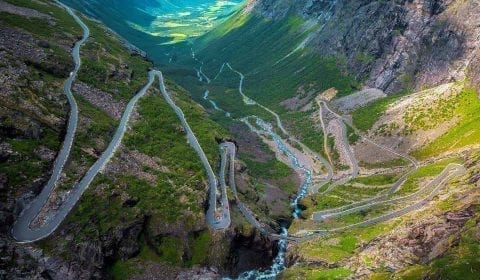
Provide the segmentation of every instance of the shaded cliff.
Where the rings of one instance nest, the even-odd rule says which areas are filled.
[[[445,82],[464,78],[463,72],[470,63],[479,45],[478,41],[480,8],[477,1],[432,0],[362,1],[344,1],[340,0],[324,1],[295,1],[294,6],[288,1],[251,0],[246,8],[254,14],[278,20],[293,14],[301,16],[305,21],[317,25],[303,43],[313,48],[322,55],[332,55],[345,59],[348,69],[367,86],[379,88],[390,93],[407,88],[417,89],[421,87],[435,86]]]

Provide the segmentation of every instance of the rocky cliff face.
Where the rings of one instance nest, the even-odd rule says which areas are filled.
[[[365,81],[366,86],[379,88],[389,93],[393,93],[408,88],[416,89],[426,86],[434,86],[448,81],[464,79],[467,68],[475,65],[478,61],[472,59],[479,49],[480,19],[480,6],[477,1],[433,0],[358,1],[338,0],[311,0],[295,1],[293,5],[290,1],[255,0],[248,3],[247,10],[262,16],[277,19],[293,14],[299,15],[310,24],[315,24],[313,31],[304,43],[323,55],[341,57],[358,79]]]

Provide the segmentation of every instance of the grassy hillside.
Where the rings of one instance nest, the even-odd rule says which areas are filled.
[[[478,151],[467,157],[466,164],[469,168],[466,176],[450,181],[434,200],[421,209],[387,222],[351,229],[345,232],[333,233],[295,246],[290,253],[298,257],[301,261],[286,270],[280,279],[345,279],[363,270],[367,275],[365,279],[475,279],[478,269],[478,236],[479,232],[478,221],[478,192],[471,176],[479,173],[478,158]],[[412,191],[411,186],[421,184],[422,178],[424,183],[434,174],[438,173],[448,162],[458,162],[457,158],[425,166],[418,170],[401,189]],[[392,180],[375,176],[356,180],[358,182],[372,184],[384,184]],[[327,228],[334,221],[328,221],[322,226]],[[352,191],[350,186],[350,194],[359,195],[357,191]],[[338,203],[327,207],[343,205]],[[331,198],[339,197],[332,193]],[[411,265],[418,262],[420,265]]]
[[[309,26],[300,18],[293,15],[282,20],[270,20],[253,16],[249,16],[239,13],[228,21],[225,25],[209,34],[193,45],[197,50],[199,59],[205,61],[205,69],[207,74],[214,74],[223,62],[227,61],[235,68],[246,75],[246,94],[274,110],[282,110],[280,102],[295,95],[295,93],[299,86],[313,83],[315,91],[319,92],[335,86],[342,95],[350,93],[358,84],[352,77],[346,74],[341,58],[327,57],[322,57],[307,48],[300,47],[310,32],[315,30],[318,26]],[[230,30],[225,34],[224,30]]]
[[[440,154],[443,152],[451,150],[456,150],[480,143],[480,117],[478,113],[480,109],[480,102],[477,91],[472,88],[466,87],[453,99],[448,101],[448,104],[455,104],[451,110],[450,115],[457,119],[454,127],[424,147],[414,152],[413,155],[422,158],[426,158]]]
[[[310,33],[315,31],[319,26],[305,23],[300,17],[292,15],[280,20],[272,20],[242,13],[238,13],[222,25],[194,42],[191,48],[195,51],[198,61],[193,60],[187,47],[181,47],[174,51],[177,58],[176,63],[186,67],[163,65],[172,78],[188,89],[194,99],[208,108],[210,104],[202,99],[205,89],[209,89],[211,98],[223,109],[231,113],[235,119],[255,114],[266,120],[272,120],[272,115],[257,106],[244,106],[238,92],[239,76],[225,68],[224,72],[208,86],[198,82],[194,68],[198,69],[201,65],[199,61],[203,62],[203,72],[212,79],[216,76],[223,62],[229,62],[232,67],[245,75],[243,86],[244,93],[258,102],[280,114],[286,128],[298,138],[317,151],[322,152],[322,136],[320,130],[311,125],[310,117],[314,108],[307,109],[303,112],[299,112],[301,108],[289,109],[281,102],[294,97],[300,98],[305,106],[318,94],[334,86],[338,91],[338,96],[348,95],[361,85],[347,72],[342,57],[323,57],[313,50],[301,46]]]
[[[127,277],[129,273],[140,273],[145,265],[157,265],[172,273],[196,265],[223,265],[229,252],[229,240],[222,235],[215,236],[207,230],[204,220],[204,204],[207,192],[206,175],[197,155],[187,142],[184,132],[175,114],[161,97],[157,82],[147,95],[139,102],[128,132],[118,152],[103,173],[99,175],[58,231],[51,237],[32,246],[43,249],[42,257],[56,257],[62,266],[64,261],[74,265],[78,269],[71,273],[83,271],[91,277]],[[66,12],[49,1],[30,1],[12,0],[8,2],[35,16],[26,17],[18,13],[0,12],[0,36],[4,43],[0,60],[0,74],[9,81],[2,85],[2,101],[0,113],[0,144],[1,150],[0,177],[3,190],[2,201],[9,201],[8,209],[2,208],[2,215],[5,219],[1,237],[11,249],[24,250],[6,236],[14,219],[15,200],[28,193],[37,193],[47,179],[64,136],[69,109],[63,91],[63,83],[73,67],[70,49],[82,34],[76,22]],[[122,114],[124,105],[147,81],[150,62],[127,49],[121,40],[97,22],[82,17],[91,32],[91,37],[81,49],[82,66],[73,90],[79,107],[79,122],[72,152],[56,194],[60,195],[82,177],[107,146],[118,124],[118,117],[112,116]],[[215,170],[219,161],[218,139],[230,138],[228,132],[210,120],[204,110],[190,99],[187,92],[167,78],[167,85],[177,103],[183,110]],[[23,256],[6,261],[10,269],[23,272],[22,277],[35,278],[37,263],[26,262]],[[85,250],[95,255],[84,259]],[[108,271],[111,275],[102,274]]]

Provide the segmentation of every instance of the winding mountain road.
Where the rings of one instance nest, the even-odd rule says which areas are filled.
[[[341,129],[340,141],[336,138],[337,145],[338,149],[342,150],[343,154],[347,157],[351,170],[349,175],[341,179],[334,182],[324,191],[320,194],[327,194],[337,186],[342,185],[359,176],[359,169],[358,162],[353,153],[349,143],[347,133],[347,129],[345,125],[340,119],[335,119],[331,121],[335,123]],[[324,135],[324,139],[326,139],[328,134]]]
[[[332,216],[332,213],[343,213],[348,209],[361,209],[362,205],[367,205],[379,201],[384,200],[397,191],[401,187],[411,174],[413,174],[420,166],[416,160],[408,155],[405,155],[395,151],[392,149],[379,144],[375,142],[367,137],[347,119],[332,110],[324,100],[316,100],[321,111],[324,106],[327,111],[333,115],[345,125],[345,124],[349,125],[360,138],[365,141],[381,149],[405,159],[411,162],[414,168],[399,178],[396,182],[392,184],[388,193],[373,197],[362,201],[356,202],[340,207],[320,211],[313,213],[312,218],[314,220],[321,220],[325,217]],[[335,187],[346,183],[355,177],[349,177],[333,183],[324,193],[330,191]],[[342,140],[348,144],[348,139],[345,132],[345,134]],[[322,113],[320,116],[322,124],[324,122]],[[358,176],[358,166],[357,164],[356,176]],[[354,157],[352,152],[349,157]],[[346,127],[342,128],[346,133]]]
[[[346,226],[333,229],[305,230],[300,231],[296,234],[304,236],[297,236],[300,240],[305,241],[320,236],[332,233],[340,232],[357,227],[363,227],[378,223],[385,222],[397,218],[413,211],[419,210],[433,199],[446,184],[450,180],[456,177],[462,176],[467,172],[464,166],[457,164],[452,164],[444,168],[446,169],[429,184],[434,187],[428,196],[408,206],[398,210],[393,211],[383,215],[357,223]]]
[[[270,109],[258,103],[254,100],[247,96],[243,91],[243,86],[245,78],[244,74],[236,70],[227,62],[225,64],[230,70],[239,75],[240,79],[238,90],[242,98],[245,105],[256,105],[273,115],[276,121],[276,124],[283,134],[288,137],[288,139],[297,144],[307,153],[309,154],[327,168],[327,176],[322,184],[322,186],[330,181],[333,177],[333,168],[329,162],[322,156],[312,150],[307,146],[292,135],[284,128],[283,123],[280,117],[277,113]]]
[[[221,144],[222,154],[222,159],[220,175],[222,190],[225,184],[226,157],[228,152],[230,159],[230,185],[235,197],[236,203],[246,220],[262,233],[275,239],[279,240],[279,252],[270,269],[262,272],[255,270],[244,273],[246,279],[262,277],[275,277],[284,268],[286,245],[286,241],[299,242],[306,241],[319,236],[347,230],[356,227],[360,227],[387,221],[404,215],[412,211],[420,209],[432,199],[451,178],[465,174],[465,168],[460,165],[450,165],[430,183],[419,191],[423,193],[433,188],[429,195],[409,206],[358,223],[333,229],[325,229],[303,230],[293,235],[288,234],[287,228],[282,227],[282,231],[279,235],[269,232],[265,228],[245,206],[238,197],[234,177],[235,144],[228,142]],[[370,208],[376,205],[393,203],[418,197],[414,194],[409,196],[387,200],[388,196],[395,193],[411,174],[420,166],[415,159],[378,144],[364,136],[361,132],[344,118],[329,108],[327,102],[321,101],[318,104],[320,108],[320,117],[324,134],[326,130],[322,115],[322,106],[325,106],[326,110],[333,114],[341,128],[342,132],[341,136],[344,152],[350,163],[351,171],[350,175],[335,182],[327,188],[327,192],[336,186],[345,183],[359,175],[358,163],[349,144],[346,125],[350,125],[361,138],[379,148],[406,159],[412,163],[415,168],[398,179],[391,187],[387,194],[376,197],[335,209],[318,212],[312,216],[312,220],[322,220],[326,214],[328,217],[339,216]],[[292,160],[292,164],[305,172],[305,180],[292,204],[295,218],[299,217],[301,211],[298,206],[299,200],[308,194],[308,190],[316,192],[333,179],[334,173],[331,162],[314,152],[286,131],[278,114],[262,105],[244,94],[243,87],[245,76],[240,72],[236,70],[228,63],[224,63],[213,80],[216,80],[223,71],[225,66],[239,75],[240,79],[238,90],[245,105],[257,105],[273,115],[280,130],[290,141],[301,146],[304,151],[311,155],[327,168],[327,177],[319,184],[313,185],[311,171],[300,165],[298,160],[292,152],[287,149],[280,136],[274,133],[271,126],[256,116],[250,116],[256,119],[256,123],[260,130],[250,124],[248,117],[241,119],[252,131],[258,134],[267,134],[273,139],[280,151]],[[203,75],[200,70],[196,70],[199,77]],[[207,84],[211,82],[207,76]],[[208,97],[208,90],[206,96]]]
[[[156,73],[160,81],[160,90],[164,98],[170,107],[174,110],[182,125],[187,135],[188,142],[197,153],[207,173],[209,184],[209,206],[207,210],[206,220],[209,226],[214,229],[219,230],[229,228],[231,221],[228,200],[226,193],[224,181],[220,182],[220,186],[222,195],[220,211],[218,210],[217,203],[217,190],[219,185],[216,177],[207,157],[188,123],[182,110],[174,102],[166,89],[162,72],[158,71]]]
[[[342,141],[347,150],[345,153],[349,159],[352,170],[351,175],[343,179],[333,183],[330,189],[337,185],[343,184],[358,176],[359,172],[358,163],[354,155],[349,146],[346,125],[349,125],[361,139],[381,149],[398,156],[404,158],[412,164],[414,168],[405,174],[392,184],[387,194],[379,196],[373,198],[334,209],[326,210],[315,213],[312,217],[315,220],[321,220],[325,214],[331,217],[338,215],[344,215],[358,211],[368,209],[376,205],[387,204],[414,199],[429,190],[433,189],[426,197],[409,206],[362,222],[339,228],[333,229],[305,230],[306,235],[302,236],[282,235],[281,238],[299,242],[307,240],[319,235],[338,232],[357,227],[365,226],[390,220],[419,209],[433,199],[434,197],[449,180],[465,173],[465,169],[462,165],[454,164],[448,165],[441,174],[416,193],[408,196],[386,200],[389,195],[393,194],[399,189],[412,173],[416,171],[420,165],[416,160],[408,155],[404,155],[371,140],[364,135],[352,124],[346,119],[329,108],[327,103],[320,100],[318,104],[321,109],[322,105],[329,112],[335,116],[341,125],[342,129]],[[257,105],[269,112],[274,116],[277,121],[277,125],[280,129],[290,140],[301,145],[304,150],[315,156],[314,152],[297,140],[286,131],[283,126],[280,117],[276,113],[265,107],[257,103],[252,99],[245,95],[243,91],[244,75],[240,72],[233,69],[229,63],[224,64],[240,76],[239,91],[246,105]],[[328,175],[326,180],[320,187],[329,182],[333,177],[333,168],[325,158],[318,156],[317,159],[323,159],[324,165],[328,170]],[[250,124],[247,119],[243,119],[253,132],[262,133]],[[254,116],[257,120],[257,124],[262,128],[262,124],[258,122],[258,117]],[[269,132],[264,126],[263,130]]]
[[[384,199],[375,200],[365,204],[352,207],[344,210],[340,210],[329,212],[330,213],[320,212],[314,213],[313,219],[318,221],[330,218],[344,216],[350,214],[355,213],[366,210],[375,206],[389,204],[411,200],[413,200],[418,197],[425,193],[439,184],[439,179],[440,181],[444,178],[449,177],[453,170],[457,170],[458,168],[463,166],[456,164],[450,164],[434,179],[414,193],[407,195],[390,199],[385,199],[390,196],[387,194],[381,197]]]
[[[236,204],[247,221],[264,234],[279,240],[279,252],[270,271],[263,272],[255,271],[248,272],[247,276],[262,276],[275,277],[285,266],[286,241],[305,241],[315,237],[387,221],[419,209],[433,199],[446,184],[450,180],[466,173],[465,167],[458,164],[449,164],[435,179],[415,193],[387,200],[388,196],[394,194],[406,180],[419,166],[415,159],[378,144],[366,137],[343,117],[337,114],[322,100],[319,104],[321,111],[323,107],[336,116],[342,130],[342,141],[344,152],[351,164],[351,175],[333,183],[326,192],[338,185],[358,176],[359,171],[358,164],[348,142],[346,124],[352,127],[362,139],[380,148],[407,159],[413,164],[414,169],[403,176],[392,185],[388,194],[334,209],[316,212],[313,216],[314,221],[346,215],[380,205],[412,200],[429,191],[428,195],[408,206],[361,222],[333,229],[324,229],[304,230],[298,233],[299,236],[289,236],[286,228],[283,226],[280,234],[271,233],[239,199],[235,181],[235,166],[236,148],[234,143],[226,142],[219,145],[221,157],[219,180],[215,175],[206,155],[189,125],[181,108],[176,105],[166,88],[162,72],[157,70],[150,70],[148,82],[128,103],[115,133],[107,148],[82,178],[79,183],[75,185],[67,198],[52,217],[43,225],[37,228],[31,228],[32,223],[49,199],[61,175],[72,148],[78,121],[78,107],[72,93],[71,88],[81,66],[80,48],[89,37],[90,31],[78,16],[68,7],[60,3],[82,28],[84,37],[75,44],[72,54],[76,66],[70,76],[65,82],[64,89],[71,109],[65,139],[55,161],[51,177],[41,192],[20,214],[12,228],[12,236],[20,243],[34,242],[52,234],[64,220],[78,202],[98,173],[102,171],[113,156],[121,143],[133,111],[139,99],[144,96],[158,76],[161,95],[175,112],[185,131],[188,142],[197,153],[207,174],[209,187],[209,205],[206,215],[206,222],[213,230],[225,230],[231,225],[230,208],[227,193],[226,173],[228,164],[229,185],[232,190]],[[298,217],[300,211],[298,205],[299,199],[305,197],[312,188],[317,187],[317,190],[333,179],[334,171],[330,161],[313,151],[289,133],[284,127],[279,115],[273,111],[250,98],[243,93],[244,75],[231,67],[229,63],[224,63],[214,80],[221,74],[225,66],[240,76],[239,91],[245,104],[259,106],[273,115],[280,130],[290,141],[299,145],[303,150],[326,167],[327,175],[321,184],[313,187],[312,172],[300,163],[295,154],[289,150],[283,139],[267,123],[255,116],[258,125],[262,131],[272,137],[278,148],[291,160],[294,167],[305,173],[305,180],[292,204],[295,210],[293,216]],[[202,72],[203,63],[197,73],[200,81],[205,80],[208,84],[212,81]],[[210,101],[216,110],[221,110],[214,102]],[[326,133],[321,112],[323,132]],[[208,99],[208,89],[203,98]],[[197,60],[192,49],[192,57]]]
[[[37,228],[31,228],[31,224],[45,205],[56,186],[70,153],[74,138],[78,120],[78,108],[71,90],[72,84],[76,77],[81,65],[81,61],[79,52],[82,45],[88,38],[90,33],[88,28],[76,14],[68,7],[58,2],[68,12],[83,29],[83,38],[75,44],[72,54],[75,64],[75,68],[65,83],[64,87],[64,91],[68,98],[71,109],[65,140],[54,164],[54,169],[51,177],[38,196],[29,204],[25,206],[12,227],[12,236],[17,242],[24,243],[33,242],[45,238],[54,232],[74,207],[97,174],[102,171],[105,166],[109,161],[119,146],[127,128],[127,125],[135,105],[140,98],[144,95],[153,82],[154,78],[154,71],[149,72],[149,81],[146,86],[139,91],[130,101],[127,105],[114,136],[107,148],[101,156],[87,172],[80,182],[74,186],[67,198],[61,205],[53,217],[47,220],[45,224]]]
[[[260,222],[246,205],[239,198],[236,186],[235,179],[235,167],[236,147],[234,143],[230,142],[225,142],[220,145],[222,150],[221,157],[222,162],[221,163],[221,177],[224,182],[225,171],[227,158],[227,153],[229,160],[229,185],[231,189],[235,199],[236,204],[240,211],[247,221],[263,234],[268,235],[275,238],[279,238],[279,236],[267,230],[265,225]]]
[[[70,8],[57,1],[57,3],[67,11],[81,27],[83,31],[83,37],[77,42],[76,42],[72,51],[72,56],[75,64],[75,68],[70,74],[69,78],[65,81],[63,89],[68,101],[70,107],[70,111],[65,138],[61,148],[54,163],[52,174],[49,180],[40,193],[30,204],[26,206],[14,224],[12,231],[12,235],[18,242],[31,242],[39,239],[43,237],[46,233],[38,234],[34,234],[30,232],[30,225],[42,208],[47,202],[61,175],[70,153],[77,127],[78,119],[78,106],[74,97],[71,91],[73,81],[76,79],[79,70],[81,66],[80,48],[86,41],[90,34],[90,30]]]
[[[47,221],[45,225],[37,228],[31,228],[31,224],[45,205],[54,189],[70,151],[74,136],[74,133],[68,134],[63,146],[65,146],[56,161],[55,166],[56,169],[49,181],[40,194],[28,205],[24,209],[15,222],[12,229],[12,235],[17,242],[22,243],[27,243],[36,241],[45,238],[54,232],[78,202],[83,194],[90,185],[98,173],[100,173],[113,156],[118,148],[128,127],[128,123],[135,106],[139,99],[145,95],[147,91],[152,85],[157,76],[160,82],[160,90],[167,102],[176,113],[187,133],[187,138],[190,144],[198,154],[203,164],[209,178],[210,192],[210,206],[207,212],[207,221],[212,228],[217,229],[224,229],[229,227],[230,223],[230,216],[225,181],[221,181],[222,202],[221,213],[221,217],[216,217],[216,202],[217,180],[203,151],[197,139],[190,128],[181,109],[175,105],[165,87],[162,72],[155,70],[149,71],[149,79],[147,84],[129,101],[123,114],[118,127],[113,138],[106,149],[101,156],[90,168],[78,184],[74,186],[71,192],[67,198],[61,205],[52,218]],[[66,82],[65,93],[73,98],[70,88],[76,73],[74,72]],[[77,116],[72,122],[69,122],[69,131],[75,131]],[[77,54],[75,61],[80,61],[78,49],[74,54]],[[77,43],[76,47],[82,45]],[[83,43],[86,40],[78,41]],[[80,67],[76,67],[77,72]]]

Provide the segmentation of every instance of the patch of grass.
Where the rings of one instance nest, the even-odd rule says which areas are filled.
[[[319,223],[323,228],[332,229],[347,226],[354,225],[362,222],[369,219],[377,217],[390,212],[396,208],[390,205],[378,205],[370,208],[353,213],[341,216],[333,217],[323,221]]]
[[[336,186],[335,188],[327,194],[319,194],[312,196],[310,196],[302,200],[302,205],[307,209],[303,212],[303,216],[306,218],[313,214],[313,212],[343,206],[351,203],[352,200],[356,201],[365,199],[376,195],[385,190],[389,185],[394,183],[398,179],[398,175],[392,174],[387,174],[385,175],[375,175],[363,177],[359,177],[343,185]],[[355,186],[355,183],[365,184],[370,187]],[[327,188],[325,187],[321,189]]]
[[[192,251],[192,257],[190,261],[189,260],[189,265],[199,265],[204,264],[208,256],[209,252],[209,248],[211,245],[212,240],[211,237],[210,233],[207,231],[203,231],[205,232],[202,232],[191,240],[192,244],[191,253]]]
[[[291,168],[284,163],[276,160],[272,160],[264,162],[255,161],[247,157],[241,157],[240,159],[246,163],[249,169],[249,174],[255,178],[274,179],[281,179],[290,176],[293,172]]]
[[[219,148],[216,140],[224,139],[228,139],[229,135],[226,129],[210,120],[208,115],[203,108],[191,100],[187,91],[167,78],[166,83],[167,88],[174,98],[176,105],[182,109],[190,126],[198,139],[198,140],[211,163],[213,166],[219,155]]]
[[[404,166],[408,164],[410,162],[408,162],[403,158],[397,158],[389,161],[373,163],[369,163],[361,161],[360,160],[359,165],[368,169],[383,168],[388,168]]]
[[[338,196],[332,195],[318,195],[312,196],[307,197],[300,202],[307,210],[302,213],[302,216],[306,217],[306,218],[310,216],[314,211],[318,211],[333,208],[339,207],[349,203],[349,201]]]
[[[359,139],[360,141],[360,136],[356,133],[355,132],[351,126],[347,125],[346,124],[347,132],[348,141],[350,145],[354,145]]]
[[[381,186],[385,185],[392,184],[398,179],[398,175],[388,174],[382,174],[378,175],[374,175],[370,176],[358,177],[351,181],[353,183],[359,183],[371,186]]]
[[[113,265],[108,271],[111,278],[115,280],[126,280],[130,279],[131,276],[137,274],[139,271],[133,264],[127,261],[117,260]]]
[[[417,170],[409,177],[398,191],[397,194],[402,195],[414,192],[422,187],[419,182],[423,179],[436,176],[441,173],[448,164],[453,163],[459,163],[461,162],[459,158],[451,158],[449,159],[442,160],[435,163],[424,166],[422,166]],[[428,182],[424,183],[428,185]]]
[[[201,171],[203,174],[203,167],[200,162],[196,153],[186,142],[187,140],[180,123],[177,117],[173,111],[159,95],[154,95],[146,97],[139,102],[139,112],[143,117],[136,125],[130,136],[126,138],[124,142],[127,147],[138,150],[148,155],[154,156],[161,155],[162,158],[173,163],[173,165],[180,166],[190,170]],[[178,106],[182,108],[191,127],[198,139],[204,151],[213,165],[219,156],[218,145],[214,139],[223,139],[227,134],[221,127],[208,120],[208,116],[203,112],[201,108],[187,100],[178,93],[175,97]]]
[[[86,44],[81,48],[82,64],[78,77],[79,80],[94,86],[99,89],[112,94],[114,98],[127,101],[147,82],[148,74],[148,70],[152,65],[150,62],[126,49],[119,37],[95,22],[83,17],[82,20],[86,23],[90,30],[90,37]],[[114,77],[114,72],[123,73],[122,76]]]
[[[313,121],[310,117],[313,112],[311,110],[306,112],[291,112],[285,113],[282,117],[286,122],[288,126],[288,131],[293,134],[296,138],[300,140],[306,145],[313,150],[319,153],[324,155],[323,145],[324,137],[323,133],[320,129],[316,129],[312,124]]]
[[[393,95],[377,100],[370,104],[364,107],[357,109],[352,112],[353,124],[359,129],[363,131],[368,131],[383,114],[391,104],[400,98],[405,94],[396,94],[398,95]]]
[[[370,274],[368,279],[371,280],[390,280],[392,274],[388,272],[375,272],[371,274]]]
[[[425,279],[428,269],[424,266],[418,265],[414,265],[396,275],[397,279],[408,280],[410,280]]]
[[[75,141],[80,145],[87,147],[94,147],[98,145],[94,141],[100,136],[103,138],[107,139],[107,144],[117,128],[118,122],[112,118],[107,114],[90,103],[80,96],[75,94],[75,98],[79,107],[80,115],[90,120],[88,125],[85,129],[79,130],[76,136]],[[106,146],[100,148],[103,150]]]
[[[52,165],[43,161],[35,154],[35,151],[38,147],[43,145],[53,150],[58,150],[60,146],[60,142],[59,135],[51,129],[45,129],[39,139],[11,139],[8,141],[12,146],[12,150],[19,154],[15,158],[19,160],[11,160],[0,162],[0,171],[8,177],[9,185],[12,186],[17,186],[29,183],[34,179],[39,177],[43,174],[48,172],[48,170]]]
[[[65,34],[58,31],[63,31],[72,34],[82,34],[82,31],[80,27],[69,14],[66,13],[64,9],[58,6],[43,2],[24,0],[7,0],[7,2],[17,6],[30,8],[53,17],[56,23],[55,25],[51,24],[45,19],[29,18],[25,17],[2,12],[0,17],[1,21],[9,25],[21,28],[38,36],[49,39],[48,41],[57,41],[54,39],[65,38]]]
[[[326,280],[340,279],[344,279],[351,275],[352,272],[349,269],[345,268],[334,268],[330,269],[327,269],[314,271],[311,275],[311,279]]]
[[[381,185],[375,186],[373,185],[369,187],[360,186],[356,186],[350,182],[344,185],[338,186],[334,191],[333,195],[337,195],[343,197],[348,197],[351,199],[356,200],[360,200],[364,199],[368,197],[372,197],[378,194],[389,187],[388,185]]]
[[[311,243],[306,246],[302,246],[302,252],[306,254],[310,257],[318,258],[326,262],[331,263],[337,262],[346,258],[352,255],[357,246],[358,241],[356,237],[352,235],[348,234],[343,234],[329,241],[330,242],[315,243]],[[334,243],[336,244],[329,244]],[[331,241],[334,240],[334,242]]]
[[[478,113],[480,110],[480,102],[476,90],[472,88],[465,88],[454,100],[450,100],[447,102],[453,102],[457,104],[453,114],[458,120],[456,124],[444,134],[422,148],[412,153],[416,157],[423,159],[440,154],[446,151],[456,150],[464,147],[480,143],[480,116]]]
[[[346,279],[353,273],[349,269],[341,267],[337,268],[326,268],[304,267],[299,268],[292,268],[288,269],[281,274],[281,279],[295,279],[318,280],[335,280]]]
[[[167,236],[162,238],[160,242],[156,247],[156,249],[159,253],[160,254],[159,258],[163,261],[173,265],[177,265],[182,262],[181,258],[183,253],[178,250],[182,248],[181,243],[182,243],[180,239],[179,239],[175,237]]]
[[[457,102],[458,96],[452,96],[446,97],[440,96],[433,100],[430,100],[428,104],[420,103],[409,106],[403,113],[403,119],[406,125],[405,132],[409,134],[419,130],[426,130],[433,129],[442,124],[451,120],[455,115],[456,110],[460,104]]]

